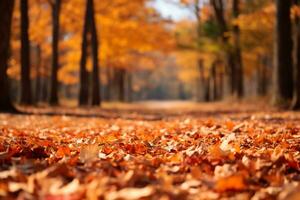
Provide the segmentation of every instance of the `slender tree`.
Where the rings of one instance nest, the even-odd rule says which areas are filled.
[[[40,45],[37,45],[36,48],[36,56],[35,54],[36,60],[36,67],[35,65],[36,71],[36,76],[35,80],[36,78],[35,87],[35,103],[38,104],[41,99],[41,80],[42,82],[41,77],[41,49]]]
[[[207,89],[206,86],[205,80],[204,73],[203,59],[199,59],[198,62],[198,71],[199,75],[198,84],[197,101],[201,101],[205,100],[205,90]],[[199,43],[201,36],[201,11],[200,0],[195,0],[194,3],[194,12],[197,22],[197,27],[196,25],[197,31],[197,42]]]
[[[234,24],[233,29],[233,38],[234,42],[233,47],[234,50],[233,55],[234,53],[235,69],[236,67],[234,74],[235,72],[236,81],[235,85],[236,87],[235,91],[237,96],[240,98],[244,96],[244,73],[241,55],[240,38],[240,29],[238,25],[236,24]],[[233,0],[232,3],[232,7],[233,19],[238,19],[240,12],[239,5],[240,7],[240,0]]]
[[[50,92],[49,103],[52,105],[57,105],[58,103],[58,77],[59,59],[59,55],[58,51],[59,47],[58,48],[59,42],[59,32],[60,26],[59,24],[60,20],[61,0],[56,0],[50,2],[52,9],[52,64],[51,73],[50,88]]]
[[[216,101],[218,98],[218,91],[217,76],[217,65],[218,63],[216,59],[212,64],[211,68],[211,72],[212,86],[212,98],[210,98],[214,101]]]
[[[115,84],[115,79],[116,75],[115,75],[116,73],[115,68],[113,66],[109,66],[108,69],[108,92],[109,98],[107,99],[111,101],[115,100],[115,92],[113,91],[116,91]]]
[[[105,72],[106,72],[107,81],[106,88],[106,99],[107,101],[111,100],[111,95],[112,79],[112,71],[111,66],[110,68],[107,64],[106,68]]]
[[[48,99],[49,94],[48,96],[48,91],[49,87],[48,87],[50,80],[48,75],[46,71],[47,65],[47,61],[45,61],[41,60],[41,69],[40,67],[41,71],[41,101],[46,103],[47,102],[48,102],[49,97]]]
[[[0,3],[0,57],[0,89],[1,93],[0,98],[0,111],[3,112],[14,112],[16,111],[12,104],[11,99],[10,101],[9,84],[7,73],[9,54],[10,44],[9,44],[11,32],[11,26],[13,11],[14,4],[14,0],[1,0]]]
[[[201,36],[201,17],[200,10],[201,12],[200,0],[195,0],[194,5],[194,13],[196,17],[197,23],[197,39],[199,40]]]
[[[209,102],[211,100],[210,96],[211,98],[211,91],[210,93],[211,89],[211,84],[210,77],[206,77],[205,80],[204,88],[205,88],[204,96],[204,100],[205,102]]]
[[[218,73],[218,81],[219,79],[218,83],[219,87],[218,88],[218,93],[219,99],[222,99],[224,95],[223,92],[224,94],[224,75],[223,68],[219,68]],[[219,63],[221,64],[220,60]]]
[[[132,89],[133,91],[132,86],[132,74],[130,70],[126,70],[126,78],[125,76],[126,82],[126,101],[128,102],[132,102],[132,91],[133,93]]]
[[[90,22],[89,18],[91,10],[89,8],[89,0],[87,0],[86,7],[85,17],[83,31],[81,49],[80,69],[80,82],[79,101],[79,105],[84,106],[84,105],[88,105],[88,97],[89,93],[88,78],[88,72],[86,68],[87,56],[88,35],[89,32]]]
[[[88,0],[89,2],[90,15],[91,27],[92,47],[93,66],[92,83],[92,105],[100,105],[101,100],[100,89],[99,72],[99,68],[98,61],[99,63],[98,54],[98,48],[99,44],[98,40],[97,31],[95,20],[94,8],[94,4],[93,0]]]
[[[31,103],[31,90],[30,69],[30,45],[28,29],[29,29],[29,25],[28,6],[28,0],[20,0],[21,2],[20,8],[21,16],[21,68],[21,104],[25,104],[27,105]]]
[[[126,95],[125,90],[125,83],[126,69],[122,68],[120,69],[118,69],[118,75],[119,91],[119,101],[124,102],[126,100],[125,95]]]
[[[298,15],[296,15],[294,20],[295,28],[295,38],[294,36],[295,43],[294,41],[295,47],[295,57],[294,61],[295,77],[295,83],[293,100],[292,104],[292,108],[295,110],[299,110],[300,108],[300,16]],[[294,0],[295,5],[299,6],[300,4],[300,0]]]
[[[236,76],[236,68],[235,57],[232,50],[231,49],[229,41],[229,37],[228,34],[226,34],[229,30],[227,22],[225,18],[224,8],[224,4],[223,0],[210,0],[210,3],[214,11],[215,17],[218,24],[220,30],[219,37],[220,37],[223,44],[225,56],[225,61],[226,71],[228,75],[228,83],[230,90],[230,91],[233,96],[236,92],[237,79]]]
[[[293,76],[292,53],[292,48],[291,25],[291,19],[290,14],[291,4],[291,0],[276,0],[276,26],[275,31],[274,50],[275,48],[274,55],[274,63],[275,67],[274,72],[274,80],[273,103],[279,106],[287,106],[289,102],[293,96]]]
[[[268,81],[267,72],[267,62],[268,58],[266,56],[258,55],[257,58],[257,90],[257,94],[260,96],[266,96],[267,92],[267,79]]]
[[[98,49],[99,45],[96,26],[94,10],[94,4],[93,0],[86,0],[86,9],[84,26],[83,35],[82,45],[81,50],[82,52],[80,64],[80,86],[79,101],[79,105],[89,105],[89,73],[87,72],[86,65],[88,53],[87,52],[88,44],[91,43],[92,51],[93,70],[92,77],[92,94],[91,105],[100,105],[101,99],[100,92],[99,69]],[[91,37],[91,41],[87,40]]]

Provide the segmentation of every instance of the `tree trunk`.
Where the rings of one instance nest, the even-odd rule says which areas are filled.
[[[235,70],[235,76],[236,80],[235,84],[236,88],[235,89],[236,95],[239,99],[240,98],[244,96],[244,77],[243,73],[244,73],[241,55],[240,38],[240,29],[238,25],[234,25],[233,28],[233,32],[234,48],[234,52]],[[233,9],[233,17],[234,19],[238,19],[240,12],[239,8],[240,2],[240,0],[234,0],[232,1],[233,3],[232,7]]]
[[[55,3],[52,4],[52,39],[52,62],[51,75],[50,92],[50,96],[49,101],[50,105],[57,105],[58,103],[58,78],[59,58],[59,52],[58,54],[59,46],[59,32],[60,24],[59,26],[60,16],[61,4],[61,0],[55,0]]]
[[[20,0],[21,2],[21,7],[20,5],[21,13],[21,104],[29,105],[31,102],[31,95],[30,64],[30,45],[28,29],[29,29],[29,25],[28,6],[28,0]]]
[[[212,65],[211,72],[212,84],[213,86],[212,91],[213,89],[212,94],[212,100],[215,101],[218,99],[218,94],[217,90],[218,92],[217,77],[217,71],[216,69],[217,65],[217,61],[214,61]]]
[[[300,18],[297,14],[297,16],[295,16],[295,28],[296,32],[295,37],[295,61],[294,65],[295,73],[295,83],[293,100],[292,105],[292,109],[297,110],[299,110],[300,108]],[[300,0],[296,0],[295,4],[298,6],[300,5]]]
[[[132,102],[132,75],[131,71],[127,70],[126,77],[127,89],[127,93],[126,97],[127,95],[126,101],[128,102]]]
[[[0,25],[1,23],[0,30],[0,83],[0,89],[1,93],[0,98],[0,111],[3,112],[14,112],[16,111],[12,104],[11,100],[10,102],[9,82],[7,74],[8,62],[9,56],[11,28],[12,16],[13,14],[14,0],[1,0],[0,3]]]
[[[116,91],[114,90],[115,88],[115,72],[114,67],[110,66],[108,66],[108,85],[109,97],[109,101],[113,101],[115,96],[113,91]]]
[[[200,101],[204,101],[205,99],[205,92],[206,88],[205,83],[206,85],[205,80],[204,67],[204,63],[203,59],[199,59],[198,62],[198,70],[199,74],[198,85],[198,95],[197,99],[200,103]]]
[[[120,97],[119,94],[120,94],[119,79],[119,69],[115,67],[113,67],[112,70],[113,70],[112,81],[112,85],[111,90],[112,98],[114,101],[118,101]]]
[[[204,88],[205,86],[204,100],[205,102],[209,102],[210,100],[210,77],[206,77],[208,78],[205,78],[205,83]]]
[[[236,93],[236,85],[235,85],[237,81],[236,80],[236,68],[234,60],[234,55],[230,52],[226,51],[228,52],[225,52],[226,56],[226,70],[228,77],[228,83],[230,90],[231,95],[234,96]]]
[[[49,80],[48,82],[48,76],[44,75],[42,79],[42,87],[41,85],[42,91],[41,98],[42,102],[47,102],[48,96],[48,92],[47,92]]]
[[[89,4],[89,0],[87,0],[86,8],[84,25],[83,30],[82,41],[81,50],[80,69],[80,82],[79,101],[79,105],[82,106],[88,105],[89,88],[88,85],[88,73],[86,68],[87,56],[87,52],[88,36],[90,24],[89,18],[90,14]]]
[[[93,0],[88,0],[89,2],[90,16],[91,26],[92,46],[93,68],[92,81],[93,79],[92,86],[92,105],[99,106],[101,102],[100,88],[99,73],[99,68],[98,64],[99,60],[98,59],[98,43],[97,30],[95,21],[94,8],[94,4]]]
[[[257,55],[257,62],[256,60],[257,64],[256,74],[257,80],[257,95],[259,96],[263,96],[262,93],[262,76],[263,78],[262,71],[263,65],[262,61],[262,57],[261,55]]]
[[[201,34],[201,9],[200,0],[195,0],[194,3],[194,16],[195,14],[197,25],[196,23],[197,35],[197,44],[200,44]]]
[[[125,100],[125,69],[120,69],[118,70],[119,74],[118,72],[119,76],[118,74],[119,78],[118,76],[119,88],[119,100],[120,102],[124,102]]]
[[[81,50],[82,52],[80,64],[80,84],[79,105],[88,105],[89,101],[89,82],[88,73],[86,67],[87,55],[88,39],[88,35],[91,34],[92,54],[93,63],[92,84],[92,98],[91,105],[100,105],[101,101],[100,92],[99,69],[98,62],[99,62],[98,57],[98,41],[96,25],[94,13],[94,4],[93,0],[87,0],[84,26],[82,46]]]
[[[225,56],[225,62],[226,72],[228,76],[228,85],[230,89],[231,95],[234,95],[236,92],[236,86],[237,82],[236,75],[236,68],[235,57],[233,52],[231,49],[229,41],[229,37],[227,33],[228,31],[228,25],[225,18],[224,11],[224,7],[223,0],[210,0],[210,2],[213,8],[217,22],[220,28],[220,33],[219,37],[221,38],[223,45]]]
[[[41,49],[40,45],[37,45],[36,48],[36,60],[37,58],[36,67],[36,76],[35,93],[35,103],[38,104],[41,99]]]
[[[262,95],[266,96],[267,94],[268,78],[268,67],[270,63],[269,60],[270,62],[270,58],[268,56],[264,56],[263,58],[262,65]]]
[[[257,94],[260,96],[266,96],[267,92],[267,57],[265,56],[259,56],[258,54],[257,59],[257,66],[258,64],[257,73],[257,82],[258,80],[257,89]]]
[[[107,65],[105,69],[105,72],[107,80],[106,82],[105,99],[106,101],[110,101],[110,96],[111,96],[110,92],[111,80],[110,71],[111,71],[109,66]]]
[[[278,106],[282,106],[286,107],[289,103],[293,96],[293,77],[292,54],[292,48],[291,25],[291,19],[290,14],[291,4],[291,0],[276,0],[276,7],[277,11],[276,16],[275,42],[274,47],[275,50],[274,61],[275,68],[274,73],[274,80],[273,103]]]
[[[224,73],[220,70],[219,74],[218,72],[219,80],[219,89],[218,96],[219,94],[219,99],[223,99],[224,93]]]

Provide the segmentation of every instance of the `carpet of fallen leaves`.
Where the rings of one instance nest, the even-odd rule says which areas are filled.
[[[137,119],[61,116],[31,115],[18,115],[0,114],[0,199],[35,199],[58,200],[102,199],[107,200],[128,199],[158,199],[162,200],[175,199],[250,199],[254,200],[265,199],[300,199],[300,114],[291,112],[261,112],[245,112],[204,115],[186,114],[154,120]]]

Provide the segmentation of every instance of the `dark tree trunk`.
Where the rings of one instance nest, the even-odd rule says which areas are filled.
[[[115,96],[113,90],[114,92],[115,86],[115,68],[111,66],[109,66],[108,69],[108,83],[109,99],[111,101],[113,101]]]
[[[59,32],[60,24],[59,26],[60,16],[61,4],[61,0],[55,0],[55,2],[51,5],[52,7],[52,56],[52,64],[51,73],[50,92],[50,96],[49,101],[50,105],[57,105],[58,103],[58,78],[59,58],[59,52],[58,54],[59,48]]]
[[[204,101],[205,99],[205,92],[206,88],[205,84],[206,86],[204,71],[204,63],[203,59],[199,59],[198,62],[198,68],[199,76],[198,83],[199,81],[198,86],[198,95],[197,99],[200,103],[200,101]]]
[[[258,68],[257,69],[257,82],[258,80],[257,88],[257,92],[259,96],[266,96],[267,92],[267,57],[265,56],[258,56],[257,59]]]
[[[116,100],[118,101],[122,101],[122,96],[121,98],[122,94],[121,81],[121,70],[118,68],[114,68],[115,70],[114,77],[115,75],[114,80],[114,93],[116,93]]]
[[[223,99],[224,93],[224,74],[222,71],[218,73],[219,77],[219,89],[218,96],[219,94],[219,99]]]
[[[273,104],[280,106],[287,106],[289,102],[293,96],[293,77],[292,54],[292,48],[291,25],[291,19],[290,14],[291,4],[291,0],[276,0],[276,11],[277,9],[276,18],[275,43],[274,68],[275,66],[274,75],[274,86]]]
[[[268,56],[264,56],[263,58],[262,65],[262,82],[261,80],[262,84],[262,95],[266,96],[267,94],[268,78],[268,67],[270,63],[269,60],[270,62],[270,58]]]
[[[47,90],[48,92],[47,88],[48,90],[48,81],[49,83],[48,78],[48,76],[44,75],[42,79],[42,87],[41,85],[42,91],[41,98],[42,102],[47,102],[48,95]]]
[[[11,100],[10,102],[9,82],[7,74],[8,62],[10,50],[10,44],[11,26],[13,11],[14,4],[14,0],[1,0],[0,3],[0,58],[0,89],[1,93],[0,98],[0,112],[14,112],[16,111],[12,104]]]
[[[99,60],[98,59],[98,43],[97,30],[95,21],[94,10],[94,4],[93,0],[88,0],[89,2],[90,16],[91,26],[92,46],[92,50],[93,64],[93,68],[92,81],[93,79],[92,86],[92,105],[99,106],[101,102],[100,88],[99,73],[99,68],[98,64]]]
[[[220,30],[222,34],[221,36],[224,41],[227,41],[229,39],[228,36],[228,35],[222,33],[226,33],[228,31],[228,27],[227,23],[225,19],[224,12],[224,7],[223,0],[210,0],[210,2],[213,8],[217,22],[218,22],[220,29]]]
[[[234,65],[236,69],[235,70],[235,75],[234,75],[236,79],[235,86],[236,86],[235,93],[236,91],[236,96],[240,98],[244,96],[244,73],[241,55],[240,38],[240,29],[238,25],[234,25],[233,27],[233,31],[234,49],[234,57],[235,65]],[[236,19],[239,17],[240,12],[239,8],[240,2],[240,0],[233,0],[233,6],[232,4],[233,12],[233,18]]]
[[[300,18],[297,14],[297,16],[295,16],[295,61],[294,65],[295,73],[295,83],[293,100],[292,104],[292,108],[295,110],[299,110],[300,108]],[[295,3],[298,7],[300,4],[300,0],[295,0]]]
[[[212,86],[213,84],[212,91],[213,89],[212,94],[212,100],[215,101],[218,99],[218,92],[217,77],[217,61],[214,61],[212,65],[211,70]]]
[[[257,62],[256,60],[257,64],[256,74],[257,80],[257,92],[258,96],[263,96],[262,93],[262,84],[261,86],[262,80],[262,70],[263,66],[262,61],[262,57],[261,55],[257,55]]]
[[[197,43],[200,44],[201,34],[201,9],[200,0],[195,0],[194,3],[194,13],[196,18],[197,26],[196,24],[197,32]]]
[[[79,101],[79,105],[82,106],[88,105],[89,88],[88,83],[88,72],[86,68],[87,56],[88,35],[89,31],[90,23],[89,17],[91,12],[89,8],[89,0],[87,0],[84,24],[83,30],[82,41],[81,50],[80,69],[80,82]]]
[[[205,101],[205,89],[206,91],[204,72],[203,59],[199,59],[198,62],[198,70],[199,76],[197,81],[196,90],[196,98],[197,102]],[[199,46],[202,33],[201,32],[201,9],[200,0],[195,0],[194,3],[194,16],[195,14],[197,25],[196,23],[197,33],[197,43]]]
[[[132,102],[132,75],[131,71],[127,70],[126,77],[127,89],[127,93],[126,97],[127,95],[126,101],[128,102]]]
[[[28,0],[20,0],[21,2],[20,8],[21,10],[21,62],[21,104],[23,104],[27,105],[31,104],[31,90],[30,69],[30,45],[28,29],[29,29],[29,25],[28,6]]]
[[[118,70],[119,74],[118,72],[119,76],[118,74],[119,78],[118,76],[119,90],[119,100],[120,102],[124,102],[125,100],[125,72],[126,74],[125,69],[120,69]]]
[[[100,105],[101,101],[100,88],[98,57],[98,41],[96,25],[94,13],[94,4],[93,0],[86,0],[86,9],[84,26],[82,46],[81,50],[82,52],[80,64],[80,84],[79,105],[88,105],[89,101],[89,74],[86,69],[87,55],[88,39],[88,35],[91,34],[92,56],[93,65],[92,82],[92,94],[91,105]]]
[[[40,45],[37,45],[36,48],[36,61],[37,59],[36,66],[36,76],[35,93],[35,103],[38,104],[41,99],[41,49]]]
[[[228,85],[230,89],[231,95],[234,95],[236,92],[236,86],[237,82],[236,73],[236,68],[235,57],[233,52],[231,49],[229,41],[229,37],[227,33],[228,31],[228,25],[225,18],[224,11],[224,5],[223,0],[210,0],[210,2],[213,8],[215,15],[216,19],[220,29],[220,33],[219,37],[221,38],[223,45],[225,56],[225,63],[226,71],[228,78]]]
[[[205,78],[205,86],[204,84],[205,89],[204,96],[204,100],[205,102],[209,102],[210,100],[210,88],[211,90],[210,83],[210,77],[206,77],[208,78]]]
[[[119,89],[120,91],[119,82],[119,69],[115,67],[112,68],[113,72],[112,85],[111,90],[112,98],[114,101],[118,101],[120,97],[119,96],[120,92]]]
[[[112,80],[111,75],[111,68],[108,66],[107,65],[105,71],[107,80],[106,84],[106,88],[105,92],[106,90],[105,96],[106,96],[105,100],[108,101],[110,101],[110,95],[111,97],[110,91],[111,93],[110,89],[111,85],[111,78]]]
[[[230,90],[231,95],[233,95],[233,97],[236,93],[236,87],[235,83],[237,82],[236,79],[236,68],[234,60],[234,55],[232,53],[228,53],[227,51],[226,56],[226,71],[228,75],[228,83]]]

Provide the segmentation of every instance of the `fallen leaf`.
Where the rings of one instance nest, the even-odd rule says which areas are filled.
[[[215,187],[216,191],[220,192],[224,192],[230,190],[234,191],[238,191],[245,190],[247,187],[244,180],[243,176],[239,175],[233,175],[233,176],[222,178],[218,180],[217,181]]]
[[[149,196],[151,195],[156,191],[150,186],[142,188],[125,188],[121,190],[114,192],[110,192],[110,193],[106,195],[106,199],[109,200],[115,200],[119,199],[128,200],[135,200],[148,197]]]

